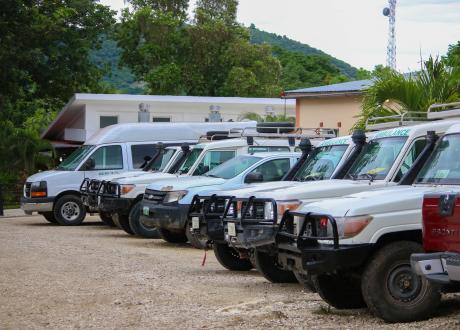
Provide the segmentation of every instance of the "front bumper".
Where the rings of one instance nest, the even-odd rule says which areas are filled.
[[[131,205],[132,205],[133,199],[122,198],[116,197],[101,197],[100,202],[98,206],[99,211],[100,211],[108,213],[118,213],[125,214],[129,212]]]
[[[195,237],[200,240],[223,242],[225,239],[224,227],[222,217],[227,213],[230,206],[231,197],[227,196],[219,196],[215,195],[209,196],[202,196],[196,195],[193,199],[190,207],[187,221],[189,222],[191,230],[191,234]]]
[[[177,202],[166,204],[161,204],[150,201],[144,199],[141,205],[142,213],[139,220],[147,227],[154,227],[172,230],[181,230],[185,228],[187,221],[190,204],[180,204]]]
[[[327,216],[333,225],[334,229],[333,237],[319,237],[315,234],[317,226],[313,223],[318,219],[318,215],[314,214],[305,214],[297,212],[286,212],[280,224],[280,229],[276,237],[279,261],[282,266],[287,269],[301,271],[311,274],[317,274],[330,273],[342,269],[349,269],[358,267],[364,264],[373,251],[373,244],[364,244],[340,245],[335,220],[331,217]],[[293,220],[293,216],[303,217],[303,221],[297,234],[290,232],[294,229]],[[317,242],[320,240],[332,240],[334,244],[321,244]],[[312,232],[307,235],[307,224]]]
[[[411,265],[414,272],[419,275],[425,277],[428,281],[441,284],[450,284],[460,282],[460,253],[444,252],[438,253],[430,253],[412,254],[411,259]]]
[[[34,212],[38,212],[40,213],[45,212],[49,212],[53,211],[54,197],[38,198],[31,198],[21,197],[21,209],[27,214],[31,214]]]

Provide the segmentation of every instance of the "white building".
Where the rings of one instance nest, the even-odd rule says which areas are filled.
[[[60,112],[56,118],[42,135],[42,139],[50,140],[55,147],[68,147],[81,144],[100,128],[110,125],[120,123],[151,122],[195,122],[240,120],[242,115],[247,112],[253,112],[263,115],[276,115],[285,114],[291,117],[295,117],[295,100],[289,100],[270,98],[209,97],[185,96],[126,95],[120,94],[75,94]]]

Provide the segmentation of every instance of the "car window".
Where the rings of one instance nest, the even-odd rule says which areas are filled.
[[[159,156],[153,159],[148,163],[144,169],[144,170],[149,171],[160,171],[164,170],[164,169],[171,159],[177,150],[173,149],[165,149]]]
[[[284,176],[290,169],[290,159],[286,158],[287,159],[279,159],[268,161],[254,169],[251,173],[257,173],[261,174],[263,178],[263,182],[273,181],[277,181],[281,180]]]
[[[362,179],[366,180],[372,178],[377,180],[381,180],[385,179],[407,140],[407,137],[389,137],[387,138],[381,138],[372,140],[364,146],[363,150],[353,164],[348,174],[350,176],[358,179]]]
[[[94,162],[95,166],[94,166],[93,170],[108,170],[123,169],[122,150],[120,145],[113,145],[101,147],[94,152],[90,157]]]
[[[261,160],[261,158],[253,155],[240,155],[225,162],[211,170],[204,175],[208,176],[229,179],[233,178],[241,173],[256,163]]]
[[[143,144],[141,145],[132,145],[131,148],[132,159],[133,165],[132,163],[133,168],[138,169],[144,168],[147,164],[149,160],[145,158],[152,158],[156,152],[156,145],[154,144]]]
[[[395,178],[395,182],[399,182],[401,179],[409,170],[426,145],[427,141],[425,138],[423,138],[415,141],[409,150],[409,151],[405,157],[397,174]]]
[[[184,174],[188,173],[191,168],[199,157],[203,151],[203,149],[199,148],[194,148],[186,158],[184,162],[181,166],[179,170],[179,173]]]
[[[194,176],[201,175],[205,173],[235,156],[235,151],[223,150],[216,150],[212,151],[208,151],[198,165],[193,174]]]
[[[460,134],[451,134],[443,137],[440,143],[436,148],[420,172],[416,180],[416,183],[434,184],[459,185],[460,183],[460,160],[459,156],[460,152]]]
[[[293,178],[294,181],[298,181],[321,180],[330,178],[341,160],[349,145],[329,145],[315,148],[313,152],[302,165],[296,173]]]

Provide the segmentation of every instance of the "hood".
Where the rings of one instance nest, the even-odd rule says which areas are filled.
[[[148,184],[154,181],[161,179],[172,178],[176,178],[176,175],[167,173],[159,172],[143,172],[143,174],[135,176],[127,177],[121,177],[118,179],[111,180],[114,182],[121,184]]]
[[[52,177],[54,181],[56,178],[64,178],[68,176],[68,173],[73,173],[73,171],[48,170],[50,171],[45,171],[36,173],[28,177],[26,181],[28,182],[47,181],[47,179],[51,177]]]
[[[364,215],[369,214],[373,215],[413,210],[421,210],[423,197],[425,193],[432,192],[439,189],[433,187],[396,186],[392,187],[382,188],[372,191],[368,191],[331,199],[306,204],[297,209],[300,211],[327,214],[331,215],[335,217],[352,216]]]
[[[109,181],[117,181],[123,178],[128,178],[140,176],[145,175],[150,173],[151,172],[137,171],[128,171],[126,172],[117,173],[113,174],[109,174],[101,176],[96,177],[96,179],[100,180]]]
[[[201,187],[213,185],[219,185],[224,183],[228,180],[225,179],[202,176],[185,176],[183,177],[169,178],[167,179],[155,180],[155,182],[148,185],[146,189],[157,190],[174,191],[181,190],[185,190],[196,187]]]
[[[289,182],[291,183],[289,187],[284,187],[269,191],[258,193],[256,197],[265,198],[272,198],[276,200],[291,200],[295,199],[300,200],[320,199],[325,198],[339,197],[363,191],[372,190],[382,186],[386,182],[380,181],[376,181],[372,184],[367,180],[344,180],[332,179],[334,180],[329,180],[305,182]]]
[[[243,188],[227,190],[219,190],[214,192],[209,192],[210,195],[215,194],[219,195],[234,196],[238,198],[246,198],[254,195],[257,193],[268,192],[272,191],[276,189],[280,189],[290,187],[301,182],[287,181],[272,181],[274,182],[254,183],[249,185],[245,185]]]

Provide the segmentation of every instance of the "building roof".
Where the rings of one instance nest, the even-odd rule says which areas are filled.
[[[198,96],[182,96],[160,95],[141,95],[119,94],[96,94],[76,93],[68,103],[91,101],[101,101],[108,102],[106,101],[129,102],[173,102],[196,103],[209,103],[232,104],[259,104],[280,105],[284,105],[284,100],[280,98],[255,98],[233,97],[220,97]],[[288,101],[288,104],[294,105],[294,101]]]
[[[343,96],[346,95],[362,94],[364,90],[373,84],[373,80],[370,79],[366,80],[360,80],[328,85],[307,88],[287,91],[285,93],[285,98],[311,97]]]

